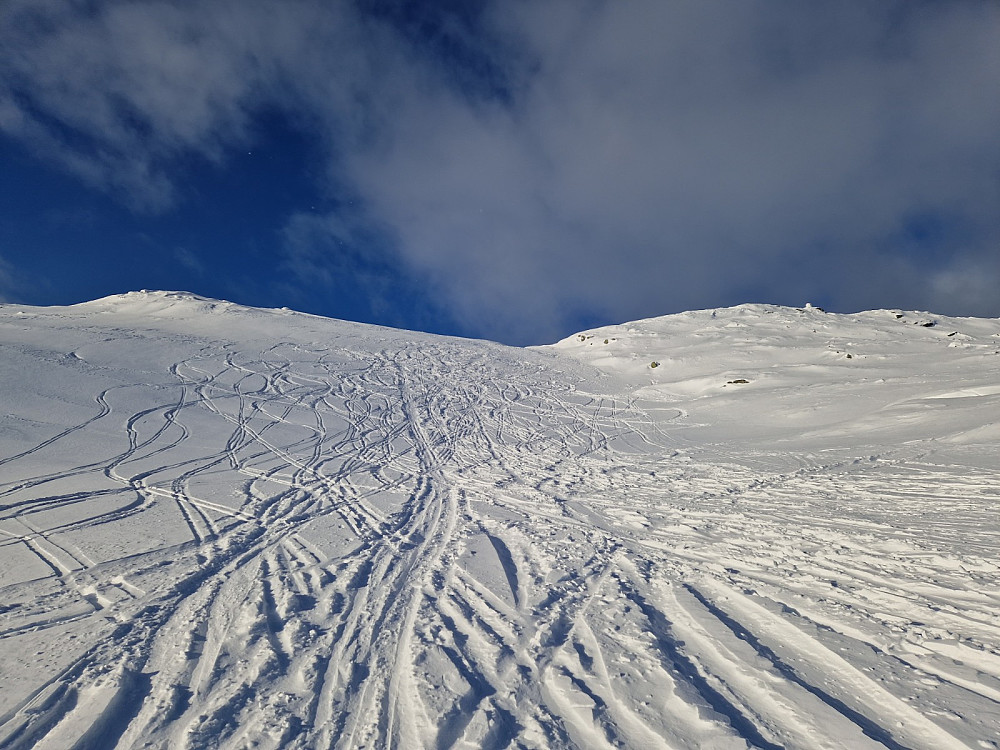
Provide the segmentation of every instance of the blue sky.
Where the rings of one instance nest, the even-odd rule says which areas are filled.
[[[0,34],[0,300],[59,305],[138,288],[182,289],[252,305],[289,307],[334,317],[525,344],[551,341],[590,325],[744,302],[820,305],[835,310],[901,307],[961,315],[1000,316],[1000,5],[994,2],[715,2],[536,0],[410,2],[298,0],[5,0]]]

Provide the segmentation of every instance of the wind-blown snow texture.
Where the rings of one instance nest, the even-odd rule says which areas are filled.
[[[697,312],[594,330],[535,351],[379,328],[168,293],[134,293],[64,308],[0,307],[0,748],[351,748],[363,747],[904,748],[1000,748],[1000,451],[1000,321],[943,318],[884,310],[847,316],[761,305]]]

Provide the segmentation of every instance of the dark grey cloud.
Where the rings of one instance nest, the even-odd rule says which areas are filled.
[[[1000,191],[1000,6],[991,2],[848,2],[816,5],[791,2],[482,2],[420,10],[421,3],[325,3],[302,0],[94,3],[10,0],[0,35],[0,129],[93,183],[128,196],[138,207],[163,210],[185,190],[178,162],[191,157],[218,161],[252,137],[255,115],[276,106],[319,140],[331,192],[351,194],[358,212],[321,218],[288,217],[285,260],[310,284],[345,269],[343,233],[374,232],[393,247],[388,256],[430,284],[469,331],[509,340],[550,339],[582,315],[618,319],[747,300],[825,303],[840,309],[879,306],[935,307],[942,312],[1000,315]]]

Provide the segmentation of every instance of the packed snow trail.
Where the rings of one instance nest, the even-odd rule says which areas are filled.
[[[744,308],[584,334],[547,351],[530,351],[242,307],[183,294],[137,293],[66,308],[0,307],[2,423],[0,442],[0,748],[477,748],[1000,748],[1000,567],[998,563],[1000,463],[989,415],[999,407],[997,321],[960,321],[963,349],[945,332],[779,308]],[[848,375],[826,353],[867,336],[894,355]],[[647,358],[669,328],[674,367],[649,368]],[[608,341],[597,370],[588,337]],[[780,348],[784,368],[764,369]]]

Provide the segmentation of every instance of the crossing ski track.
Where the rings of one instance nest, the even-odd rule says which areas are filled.
[[[0,748],[881,748],[917,750],[1000,747],[1000,427],[1000,321],[941,318],[889,310],[845,316],[761,305],[691,313],[584,332],[552,347],[526,350],[244,307],[182,293],[143,292],[63,308],[0,307]]]

